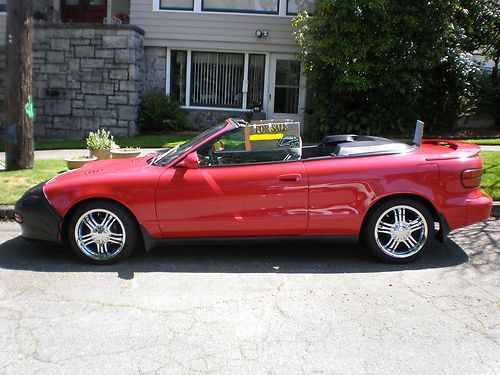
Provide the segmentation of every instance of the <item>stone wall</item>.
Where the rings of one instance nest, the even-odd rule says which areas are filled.
[[[5,91],[4,86],[5,80],[6,54],[5,46],[1,46],[0,49],[0,143],[3,144],[4,140],[4,123],[5,117],[4,119]]]
[[[33,34],[33,97],[36,115],[34,123],[35,137],[49,139],[84,139],[90,131],[101,127],[111,130],[115,136],[126,136],[135,135],[137,131],[136,123],[138,110],[143,91],[144,73],[144,60],[143,33],[141,29],[127,25],[55,24],[36,24]],[[3,142],[3,133],[5,50],[0,49],[0,138]]]
[[[167,49],[163,47],[143,47],[143,30],[131,25],[72,24],[36,23],[33,35],[33,99],[35,107],[34,131],[36,139],[55,139],[59,140],[84,139],[90,132],[102,127],[110,130],[114,136],[131,136],[137,133],[137,121],[139,105],[143,95],[153,92],[165,92],[166,76],[166,59]],[[230,112],[215,110],[199,110],[193,109],[188,111],[193,129],[201,130],[216,124],[229,117],[246,118],[247,114],[243,112]],[[5,56],[5,50],[0,49],[0,142],[3,142],[3,112]]]
[[[204,130],[215,125],[222,123],[225,119],[230,118],[245,119],[243,120],[250,121],[251,119],[251,112],[247,112],[235,111],[234,112],[222,110],[212,110],[190,109],[188,112],[188,116],[194,130]]]
[[[37,24],[34,32],[33,49],[33,94],[36,114],[35,125],[35,136],[47,139],[78,139],[85,138],[89,131],[102,127],[110,130],[114,136],[130,136],[136,134],[136,120],[143,89],[144,60],[143,33],[139,28],[126,25],[44,24]]]
[[[163,47],[145,47],[145,93],[156,92],[165,92],[166,86],[166,57],[167,49]]]

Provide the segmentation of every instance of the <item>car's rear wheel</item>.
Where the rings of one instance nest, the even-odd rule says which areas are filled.
[[[90,201],[77,208],[71,217],[68,229],[68,237],[71,248],[82,260],[96,264],[109,264],[114,263],[127,257],[132,253],[137,243],[138,239],[136,224],[134,220],[126,209],[117,204],[106,201]]]
[[[424,205],[417,201],[412,199],[401,198],[384,202],[372,212],[364,228],[363,238],[371,251],[382,260],[394,263],[406,263],[414,260],[420,257],[428,250],[431,240],[434,236],[434,223],[431,215],[429,211]]]

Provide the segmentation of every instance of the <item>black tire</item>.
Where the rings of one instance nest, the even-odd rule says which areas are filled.
[[[116,203],[100,200],[95,200],[83,204],[74,211],[70,219],[67,232],[69,245],[79,258],[87,262],[95,264],[110,264],[115,263],[126,258],[134,251],[139,239],[137,225],[135,220],[126,209]]]
[[[429,248],[435,233],[434,222],[430,213],[426,206],[416,200],[409,198],[396,198],[388,201],[381,204],[370,214],[364,226],[362,237],[365,243],[374,255],[384,261],[392,263],[407,263],[415,260],[424,254]]]

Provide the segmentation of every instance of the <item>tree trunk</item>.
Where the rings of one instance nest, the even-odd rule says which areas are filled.
[[[9,0],[7,5],[6,69],[5,92],[5,131],[6,153],[6,170],[27,169],[33,167],[34,157],[33,119],[34,113],[32,95],[32,0]]]

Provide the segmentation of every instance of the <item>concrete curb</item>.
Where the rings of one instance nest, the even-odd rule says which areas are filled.
[[[10,205],[0,205],[0,220],[13,220],[14,218],[14,206]],[[500,218],[500,201],[494,201],[492,209],[491,216],[498,218]]]
[[[500,201],[494,201],[493,204],[491,216],[498,218],[500,217]]]
[[[0,220],[13,220],[14,218],[14,206],[8,205],[0,205]]]

